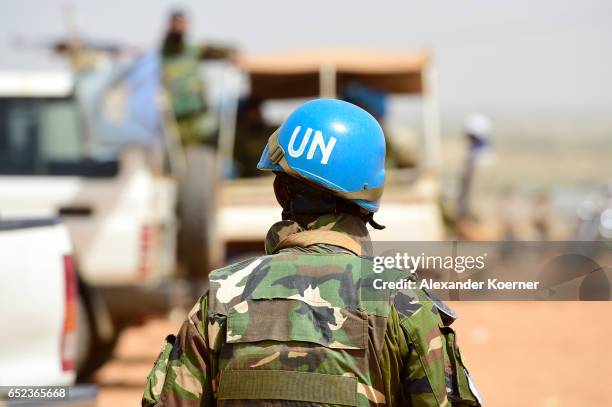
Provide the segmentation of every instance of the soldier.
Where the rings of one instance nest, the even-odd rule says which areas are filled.
[[[240,99],[238,106],[235,135],[234,152],[235,163],[240,177],[254,177],[264,174],[256,169],[260,158],[261,146],[266,144],[267,139],[274,129],[266,123],[262,110],[262,100],[250,97]]]
[[[178,134],[185,151],[186,166],[179,183],[178,214],[180,219],[177,246],[177,255],[182,275],[192,280],[205,279],[212,265],[217,263],[213,254],[214,240],[211,234],[210,220],[214,214],[216,200],[215,195],[220,175],[218,171],[219,165],[216,154],[218,134],[218,119],[210,110],[205,99],[204,90],[205,85],[200,70],[200,61],[207,59],[232,58],[235,50],[225,47],[201,46],[197,47],[191,46],[186,42],[187,19],[183,11],[175,11],[171,14],[168,30],[161,47],[163,83],[169,97],[177,126]]]
[[[163,82],[169,94],[173,111],[177,121],[179,134],[185,146],[204,144],[216,148],[218,127],[216,119],[209,111],[204,95],[204,83],[202,79],[200,68],[200,61],[207,59],[231,58],[235,52],[232,48],[225,47],[205,46],[194,47],[186,44],[187,20],[183,11],[175,11],[170,16],[169,27],[161,48],[161,52],[163,64]]]
[[[366,225],[381,228],[372,218],[378,209],[384,181],[385,140],[381,128],[370,114],[350,103],[329,99],[319,99],[299,106],[270,138],[257,168],[275,172],[274,191],[282,210],[282,220],[270,227],[265,244],[266,256],[246,260],[210,273],[210,288],[191,310],[177,337],[169,336],[149,376],[143,398],[142,406],[231,406],[244,405],[289,406],[341,405],[356,406],[390,405],[405,406],[480,406],[479,398],[462,360],[450,324],[456,318],[450,309],[421,290],[407,290],[390,293],[373,293],[371,243]]]

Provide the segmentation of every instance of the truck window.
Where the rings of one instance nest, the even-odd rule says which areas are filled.
[[[67,175],[101,177],[111,177],[117,175],[118,165],[116,161],[96,161],[89,158],[86,149],[86,139],[74,100],[67,98],[0,98],[0,174],[7,175]]]

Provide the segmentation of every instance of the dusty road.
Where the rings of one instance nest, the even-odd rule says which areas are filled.
[[[554,407],[576,406],[603,407],[612,406],[612,325],[612,303],[543,303],[472,302],[451,304],[460,317],[454,326],[458,332],[459,342],[471,373],[485,401],[486,406],[500,407],[521,406]],[[163,337],[168,333],[177,331],[180,323],[167,320],[155,320],[142,327],[130,329],[122,336],[114,359],[97,374],[100,390],[99,407],[110,407],[139,405],[145,377],[160,349]]]

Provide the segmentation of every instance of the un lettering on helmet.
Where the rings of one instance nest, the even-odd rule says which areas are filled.
[[[326,144],[321,130],[315,130],[313,139],[312,139],[306,158],[309,160],[313,159],[318,147],[320,149],[322,154],[320,163],[324,165],[328,163],[332,152],[338,139],[332,136]],[[296,150],[295,147],[295,143],[302,126],[296,126],[293,132],[288,145],[288,152],[291,157],[297,158],[302,156],[307,146],[313,131],[313,128],[307,128],[299,146]]]

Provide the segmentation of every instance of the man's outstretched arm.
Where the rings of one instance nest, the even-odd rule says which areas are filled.
[[[229,59],[233,58],[237,53],[236,49],[234,47],[221,45],[203,45],[198,47],[198,58],[201,60]]]
[[[206,317],[207,313],[207,297],[205,294],[189,313],[177,336],[171,335],[167,337],[161,352],[148,376],[142,401],[142,406],[211,406],[213,397],[210,358],[210,348],[208,342]]]

